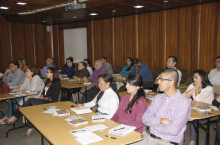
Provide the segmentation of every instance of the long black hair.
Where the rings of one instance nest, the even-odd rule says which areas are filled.
[[[131,109],[135,102],[138,104],[138,102],[139,98],[144,97],[145,97],[145,93],[143,89],[143,79],[141,75],[139,74],[129,74],[128,78],[127,79],[127,83],[128,83],[132,86],[136,86],[140,87],[137,91],[137,92],[133,97],[133,98],[129,104],[128,105],[126,109],[125,110],[125,111],[127,114],[129,110],[130,113],[132,113]]]
[[[195,73],[198,73],[201,78],[202,88],[205,88],[207,86],[212,86],[212,85],[209,80],[207,73],[203,70],[195,70],[193,73],[193,77]]]
[[[110,87],[115,91],[119,98],[120,101],[120,98],[117,92],[117,86],[115,82],[114,83],[114,79],[111,74],[107,73],[104,74],[102,74],[98,76],[98,80],[99,78],[103,78],[104,82],[107,83],[109,82],[110,83]],[[104,93],[104,91],[101,91],[98,95],[96,103],[98,103],[98,102],[102,97]]]
[[[133,62],[131,57],[126,58],[128,59],[132,62],[130,66],[126,69],[126,71],[130,71],[131,67],[133,66]]]

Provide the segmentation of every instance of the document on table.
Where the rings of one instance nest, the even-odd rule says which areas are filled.
[[[71,111],[72,111],[79,115],[81,114],[92,113],[92,110],[89,108],[83,108],[79,109],[75,108],[72,108]]]
[[[57,106],[50,106],[48,109],[46,109],[46,111],[43,111],[43,113],[48,113],[48,114],[52,114],[55,113],[56,111],[59,111],[60,109],[56,109],[57,108]],[[45,108],[44,109],[45,109]]]
[[[108,128],[108,127],[102,124],[98,124],[96,125],[85,127],[85,128],[91,131],[98,131],[103,130],[107,128]]]
[[[103,140],[101,137],[93,133],[88,133],[90,134],[87,134],[83,136],[81,136],[75,139],[76,141],[83,145],[85,145],[99,141]]]

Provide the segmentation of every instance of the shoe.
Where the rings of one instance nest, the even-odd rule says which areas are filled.
[[[31,133],[32,135],[34,131],[33,127],[31,131],[29,134],[26,134],[22,137],[27,138],[31,136]]]
[[[16,121],[10,122],[9,122],[7,118],[5,121],[4,119],[4,123],[8,125],[14,124],[17,120],[18,122],[18,119],[14,120]]]
[[[5,124],[5,122],[1,120],[0,119],[0,124]]]

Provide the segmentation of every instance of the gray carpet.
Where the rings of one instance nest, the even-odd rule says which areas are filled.
[[[26,127],[24,128],[18,129],[13,131],[9,133],[9,137],[7,139],[6,136],[6,131],[12,128],[12,125],[0,125],[0,145],[41,145],[41,134],[37,131],[35,130],[33,135],[28,138],[23,138],[23,136],[26,132]],[[216,124],[211,124],[210,129],[210,145],[214,145],[215,137],[216,133],[213,129],[215,125]],[[204,132],[201,128],[200,130],[200,135],[199,144],[201,145],[205,145],[205,130]],[[185,145],[188,145],[190,140],[190,128],[188,123],[188,127],[185,133]],[[2,101],[1,103],[0,101],[0,110],[4,112],[6,115],[8,106],[6,101]],[[22,121],[22,117],[16,122],[16,126],[21,126],[23,125]],[[49,145],[50,143],[45,139],[44,138],[44,143],[45,145]],[[0,113],[0,118],[2,118],[2,116]]]

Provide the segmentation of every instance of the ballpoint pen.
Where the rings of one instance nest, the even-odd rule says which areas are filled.
[[[71,131],[71,133],[81,132],[82,131],[86,131],[84,130],[77,130],[75,131]]]
[[[125,127],[121,127],[123,128],[115,129],[114,131],[125,129]]]
[[[105,135],[105,137],[109,137],[109,138],[116,139],[115,137],[111,137],[112,136]]]
[[[92,120],[98,120],[103,119],[105,118],[96,118]]]

